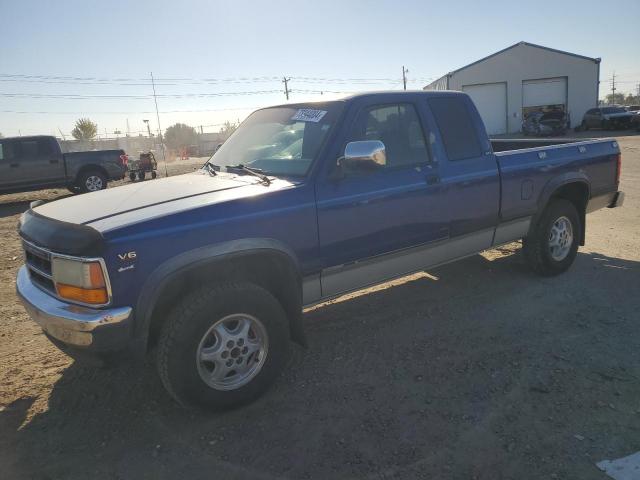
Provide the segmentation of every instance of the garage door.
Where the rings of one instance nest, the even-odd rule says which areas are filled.
[[[492,84],[472,85],[463,86],[462,90],[469,95],[475,104],[484,122],[489,135],[501,134],[507,132],[507,106],[506,83],[490,83]]]
[[[567,96],[567,81],[566,77],[531,80],[527,80],[523,81],[523,108],[532,107],[560,105],[566,106]]]

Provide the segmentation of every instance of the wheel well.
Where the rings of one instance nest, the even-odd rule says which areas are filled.
[[[556,190],[555,190],[551,196],[550,201],[554,198],[561,198],[569,201],[574,204],[578,212],[581,224],[580,241],[580,245],[585,245],[586,219],[586,209],[589,197],[589,189],[586,183],[582,182],[573,182],[563,185]]]
[[[302,322],[302,294],[300,277],[291,259],[283,253],[273,253],[255,252],[257,253],[233,255],[220,260],[214,260],[185,269],[172,276],[171,280],[162,287],[156,298],[158,299],[153,308],[150,316],[147,347],[153,347],[157,342],[159,333],[168,313],[176,302],[205,283],[248,282],[261,286],[273,294],[283,307],[289,321],[291,338],[302,345],[306,344]]]
[[[107,171],[102,167],[98,165],[86,165],[81,168],[78,172],[76,176],[76,182],[78,182],[81,176],[82,175],[88,172],[96,171],[102,173],[108,181],[109,176]]]

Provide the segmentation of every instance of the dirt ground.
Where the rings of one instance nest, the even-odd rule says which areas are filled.
[[[607,479],[594,465],[597,461],[625,456],[640,449],[640,135],[618,136],[623,152],[623,188],[627,194],[624,208],[598,211],[588,217],[587,243],[569,272],[556,278],[540,278],[527,271],[517,243],[309,309],[304,317],[310,342],[309,349],[296,348],[288,368],[269,392],[252,405],[227,413],[212,414],[178,408],[164,392],[151,361],[139,367],[97,369],[78,366],[54,348],[21,308],[14,293],[16,272],[22,260],[16,229],[18,217],[32,199],[63,197],[67,191],[49,191],[0,197],[0,478],[200,479],[351,478],[400,479]],[[172,170],[189,170],[193,166],[172,164]]]

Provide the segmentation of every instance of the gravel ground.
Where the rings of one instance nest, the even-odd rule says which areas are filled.
[[[311,346],[307,349],[296,348],[286,371],[267,394],[250,406],[218,415],[180,409],[165,395],[151,361],[138,367],[95,369],[75,364],[51,345],[19,305],[14,293],[16,272],[22,260],[16,230],[18,217],[32,199],[63,197],[67,192],[46,191],[0,197],[0,279],[0,478],[73,479],[240,478],[513,479],[607,479],[594,465],[599,460],[621,457],[640,450],[640,186],[640,135],[618,137],[623,151],[623,189],[628,193],[624,208],[596,212],[588,217],[587,241],[570,272],[556,278],[540,278],[527,271],[517,243],[335,300],[306,311],[305,321]],[[191,164],[171,164],[171,171],[192,169]]]

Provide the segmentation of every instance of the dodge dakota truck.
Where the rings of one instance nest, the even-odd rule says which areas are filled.
[[[0,138],[0,193],[22,192],[46,188],[65,187],[74,193],[83,193],[106,189],[108,180],[118,180],[124,178],[128,158],[123,150],[104,150],[63,153],[57,139],[52,136],[31,136],[25,137]]]
[[[17,277],[17,292],[28,312],[54,344],[70,354],[134,359],[154,351],[159,374],[169,394],[181,403],[217,409],[244,404],[264,392],[285,365],[291,341],[305,344],[303,307],[523,238],[523,253],[534,272],[546,276],[564,273],[574,261],[579,245],[585,244],[586,214],[604,207],[621,206],[624,196],[618,189],[621,167],[620,148],[614,139],[574,141],[553,140],[491,141],[472,101],[464,92],[374,92],[321,103],[290,104],[261,109],[251,114],[200,170],[187,174],[32,206],[22,215],[19,228],[26,260]]]

